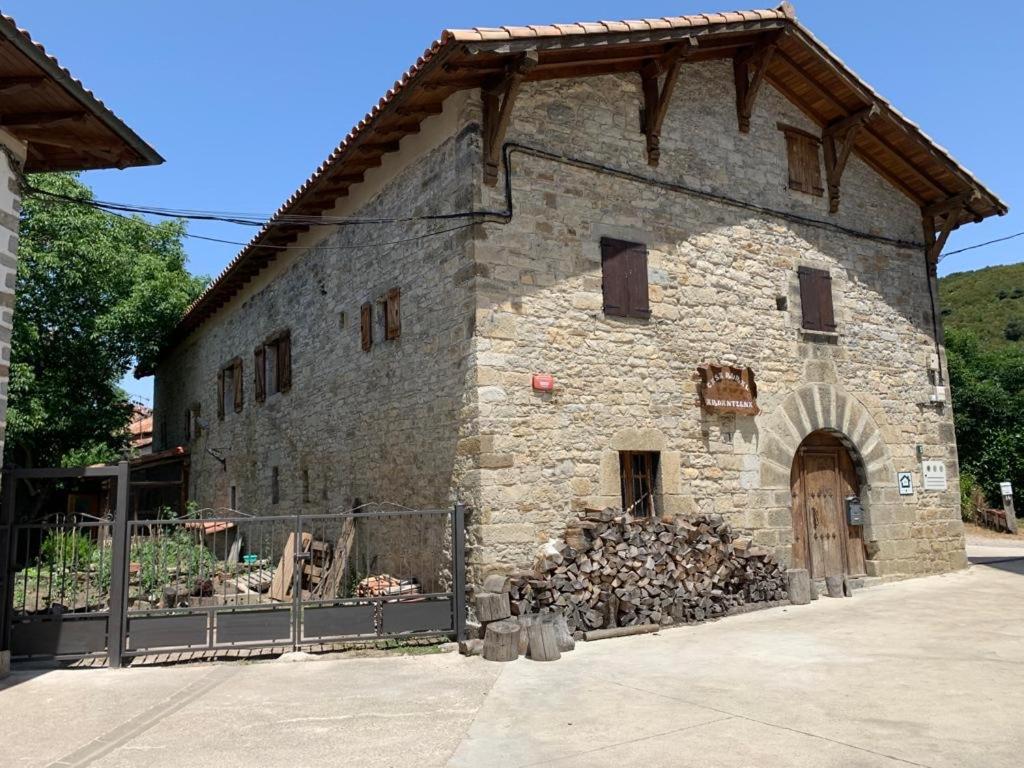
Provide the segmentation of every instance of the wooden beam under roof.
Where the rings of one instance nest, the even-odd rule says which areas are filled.
[[[7,95],[37,87],[46,82],[46,78],[42,76],[36,76],[18,76],[0,77],[0,93]]]
[[[834,213],[838,212],[840,197],[840,181],[853,147],[857,132],[866,121],[877,114],[877,108],[873,105],[860,111],[831,123],[822,131],[822,138],[827,184],[829,195],[829,212]]]
[[[769,36],[750,47],[738,50],[733,58],[737,118],[740,132],[748,133],[754,104],[776,49],[776,36]]]
[[[535,67],[538,61],[537,52],[527,51],[518,56],[514,62],[510,64],[503,78],[490,84],[482,89],[483,115],[483,177],[486,184],[493,185],[497,182],[500,149],[511,117],[512,108],[520,88],[527,73]]]
[[[58,124],[69,122],[77,122],[85,119],[89,114],[82,111],[57,111],[53,112],[41,112],[7,113],[0,114],[0,126],[24,128],[39,127],[51,127]]]
[[[640,70],[644,106],[642,110],[642,130],[645,135],[648,163],[653,167],[658,165],[660,158],[660,134],[665,115],[677,81],[682,62],[696,46],[694,38],[686,38],[661,57],[647,60]],[[664,81],[658,81],[663,72]]]

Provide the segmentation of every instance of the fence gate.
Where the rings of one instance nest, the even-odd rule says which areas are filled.
[[[14,658],[108,656],[112,667],[120,665],[122,658],[152,653],[271,647],[300,648],[346,641],[445,635],[461,639],[465,631],[464,506],[435,510],[418,510],[372,505],[342,513],[256,517],[230,511],[190,518],[127,520],[127,463],[118,466],[75,470],[18,470],[4,475],[5,501],[0,527],[0,574],[6,574],[2,640]],[[14,522],[13,515],[17,478],[115,477],[118,503],[112,519],[88,520],[64,516],[38,523]]]

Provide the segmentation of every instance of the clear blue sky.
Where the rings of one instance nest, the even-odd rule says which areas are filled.
[[[84,176],[100,198],[166,207],[268,213],[276,209],[444,28],[646,17],[768,6],[772,3],[716,2],[700,0],[609,0],[497,3],[455,1],[383,3],[263,0],[144,2],[137,0],[0,0],[3,8],[168,160],[155,168],[89,172]],[[1021,149],[1024,2],[925,2],[796,0],[797,17],[850,66],[1009,203],[1011,214],[953,233],[947,251],[1024,230],[1024,166]],[[1021,260],[1024,238],[944,260],[940,274]],[[186,243],[193,272],[216,275],[237,251],[236,247],[190,239]],[[245,241],[253,231],[228,224],[192,223],[192,233]],[[127,379],[125,387],[145,400],[151,396],[150,382]]]

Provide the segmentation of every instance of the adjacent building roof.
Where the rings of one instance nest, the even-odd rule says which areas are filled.
[[[0,14],[0,127],[29,144],[25,167],[29,171],[60,171],[162,164],[163,158],[78,81],[8,16]]]
[[[827,126],[871,108],[871,114],[856,135],[854,150],[860,158],[924,208],[963,193],[970,197],[958,224],[1006,213],[1008,207],[919,128],[874,91],[797,21],[789,3],[773,9],[621,21],[445,30],[328,157],[189,308],[173,334],[172,343],[190,333],[221,307],[308,227],[286,220],[287,215],[317,215],[333,207],[352,185],[362,182],[364,172],[381,164],[383,154],[397,151],[401,138],[418,131],[422,119],[440,112],[445,99],[456,91],[483,86],[501,78],[516,56],[525,51],[537,51],[538,63],[527,74],[526,81],[638,71],[645,61],[662,56],[681,40],[689,37],[697,44],[687,61],[726,59],[769,40],[776,45],[765,78],[819,125]]]

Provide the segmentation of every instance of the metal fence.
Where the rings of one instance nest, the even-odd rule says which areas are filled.
[[[4,474],[5,504],[0,523],[0,573],[5,575],[1,640],[15,658],[108,656],[111,666],[120,666],[122,659],[148,653],[270,647],[298,648],[337,642],[436,635],[465,637],[465,508],[460,504],[448,509],[414,510],[385,505],[369,505],[345,512],[278,516],[251,516],[228,510],[171,519],[128,520],[127,510],[127,464],[84,471],[20,470]],[[104,476],[116,479],[118,504],[111,519],[93,520],[68,514],[37,522],[15,522],[13,515],[17,480],[27,477],[54,479],[63,477]]]

